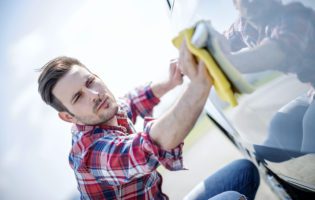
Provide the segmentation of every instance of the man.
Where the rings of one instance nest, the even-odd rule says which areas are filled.
[[[201,112],[208,96],[212,84],[210,76],[202,62],[196,62],[183,42],[180,52],[178,66],[171,65],[170,75],[168,81],[150,85],[130,93],[123,98],[117,101],[101,79],[77,60],[69,57],[59,57],[49,62],[42,68],[42,72],[38,80],[40,93],[44,101],[56,109],[61,119],[74,124],[72,131],[73,137],[73,144],[69,158],[70,164],[75,173],[82,199],[169,199],[161,190],[162,176],[155,170],[160,164],[170,170],[183,170],[182,155],[183,141],[192,128]],[[259,184],[259,176],[257,170],[253,164],[246,160],[240,160],[233,163],[205,181],[206,188],[202,189],[200,185],[189,195],[188,199],[208,199],[216,195],[220,198],[233,197],[237,199],[244,198],[239,192],[253,199]],[[157,120],[150,118],[154,106],[159,102],[159,98],[176,86],[182,84],[182,74],[186,75],[191,81],[184,93],[173,107]],[[138,115],[145,117],[144,131],[138,133],[132,128]]]

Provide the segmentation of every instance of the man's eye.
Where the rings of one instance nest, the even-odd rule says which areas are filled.
[[[75,98],[73,102],[74,103],[76,103],[79,99],[81,97],[81,93],[79,93]]]
[[[91,78],[87,81],[86,86],[89,87],[92,83],[93,85],[93,83],[95,79],[93,76],[92,78]]]

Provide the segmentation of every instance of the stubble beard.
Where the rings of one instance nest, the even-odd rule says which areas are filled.
[[[92,119],[93,117],[89,116],[85,117],[75,117],[84,124],[87,125],[94,125],[105,124],[114,118],[118,111],[118,106],[115,102],[115,104],[110,107],[111,108],[106,109],[104,113],[96,114],[94,115],[95,118],[96,115],[98,119]]]
[[[118,105],[114,105],[112,109],[111,107],[111,112],[107,112],[103,114],[99,115],[99,117],[100,119],[98,124],[105,124],[109,121],[113,119],[116,115],[118,111]]]

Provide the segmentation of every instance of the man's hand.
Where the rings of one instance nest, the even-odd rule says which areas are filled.
[[[167,81],[171,88],[173,88],[177,86],[182,84],[183,82],[183,76],[178,64],[178,59],[172,59],[170,63],[169,73],[169,77],[168,81]]]
[[[184,41],[181,46],[180,49],[179,63],[179,67],[182,73],[183,74],[187,76],[192,82],[195,82],[211,86],[211,79],[207,69],[206,68],[205,64],[201,61],[197,61],[187,48],[186,41]]]
[[[181,71],[179,68],[177,59],[172,59],[174,60],[171,60],[169,68],[169,75],[167,80],[161,82],[153,83],[151,87],[153,92],[156,97],[160,98],[165,94],[171,90],[175,87],[182,84],[183,83],[183,79]]]
[[[196,122],[203,108],[209,94],[210,89],[212,85],[211,79],[207,69],[204,63],[196,61],[192,54],[189,51],[186,46],[186,43],[184,42],[180,49],[179,64],[181,70],[183,74],[187,76],[191,81],[183,94],[172,108],[165,113],[158,119],[156,121],[151,128],[150,135],[153,141],[157,143],[162,149],[170,150],[174,148],[180,144],[186,137]]]

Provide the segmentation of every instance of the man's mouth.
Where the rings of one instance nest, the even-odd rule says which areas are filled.
[[[97,107],[97,112],[99,110],[104,106],[106,106],[107,109],[108,105],[107,101],[108,97],[107,97],[101,101]]]

